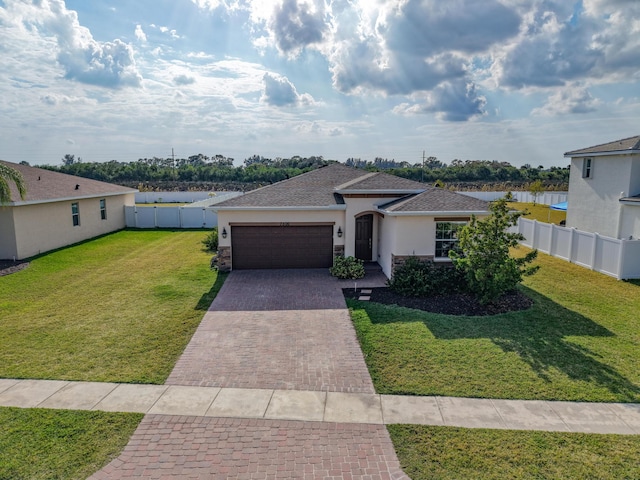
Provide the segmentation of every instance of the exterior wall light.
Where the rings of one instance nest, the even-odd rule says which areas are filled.
[[[223,227],[222,234],[222,238],[226,239],[227,237],[227,232],[225,227]]]
[[[341,227],[339,227],[337,231],[337,235],[340,239],[342,237],[343,233],[341,229]]]

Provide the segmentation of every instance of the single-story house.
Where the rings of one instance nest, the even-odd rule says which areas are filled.
[[[15,186],[9,181],[12,202],[0,206],[0,259],[12,259],[19,260],[121,229],[125,228],[125,218],[124,205],[135,205],[135,189],[10,162],[0,161],[5,165],[20,172],[25,180],[27,190],[25,200],[21,199]]]
[[[221,270],[276,268],[323,268],[331,266],[335,255],[354,256],[367,262],[377,262],[389,278],[392,274],[394,267],[411,256],[437,261],[448,261],[448,251],[457,243],[457,229],[468,222],[472,214],[481,217],[489,214],[488,203],[468,196],[385,173],[361,170],[335,163],[247,193],[211,207],[218,212],[219,249],[218,264]]]
[[[563,156],[571,158],[569,189],[566,226],[619,239],[640,239],[640,135],[620,140],[567,152]]]

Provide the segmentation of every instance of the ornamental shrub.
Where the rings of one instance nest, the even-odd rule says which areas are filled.
[[[490,207],[491,215],[483,220],[478,220],[474,215],[469,224],[458,231],[459,241],[459,250],[448,253],[458,271],[463,272],[469,292],[476,295],[481,304],[488,304],[514,288],[522,281],[523,277],[534,274],[540,267],[528,265],[537,257],[537,250],[533,250],[522,257],[515,258],[510,255],[510,249],[519,247],[519,242],[525,238],[519,233],[509,232],[509,228],[516,225],[519,218],[524,212],[510,211],[505,197],[493,202]]]
[[[338,256],[334,258],[333,266],[330,269],[330,274],[340,279],[359,279],[365,276],[364,262],[361,260],[351,256],[348,257]]]
[[[201,242],[204,246],[207,251],[217,252],[218,248],[218,228],[214,227],[211,233],[208,234]]]
[[[404,263],[395,270],[391,279],[386,282],[391,290],[403,296],[422,297],[461,291],[465,284],[463,275],[457,270],[446,264],[437,264],[431,261],[423,261],[416,257],[409,257]]]

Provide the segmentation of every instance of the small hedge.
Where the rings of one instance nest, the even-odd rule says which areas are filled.
[[[422,261],[416,257],[409,257],[401,266],[396,269],[391,279],[386,282],[391,290],[403,296],[422,297],[448,293],[465,291],[466,280],[463,273],[455,269],[449,264],[439,264],[429,261]]]
[[[340,279],[359,279],[365,276],[364,262],[361,260],[351,256],[348,257],[338,256],[334,258],[333,266],[330,269],[330,274]]]
[[[208,234],[201,242],[204,246],[207,251],[216,252],[218,249],[218,228],[214,227],[211,233]]]

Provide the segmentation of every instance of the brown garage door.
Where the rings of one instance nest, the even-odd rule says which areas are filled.
[[[333,225],[293,225],[289,226],[231,226],[232,255],[232,269],[312,268],[327,268],[332,265],[333,257]]]

